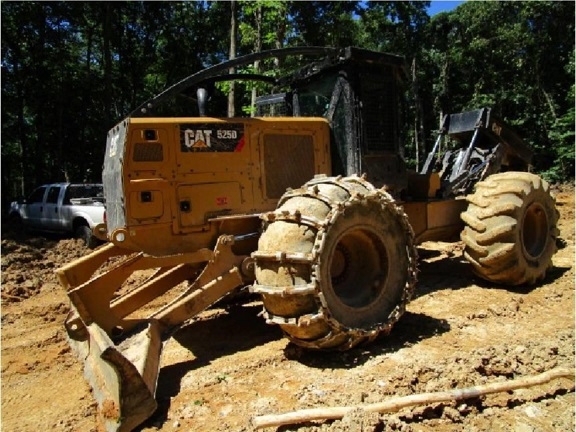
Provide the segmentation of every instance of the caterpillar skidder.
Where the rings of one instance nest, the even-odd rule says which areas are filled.
[[[498,284],[520,285],[537,283],[544,277],[556,248],[558,214],[547,183],[528,171],[532,154],[528,146],[487,108],[445,116],[438,138],[420,173],[406,169],[401,146],[403,59],[397,56],[354,48],[340,49],[309,47],[274,50],[240,57],[193,74],[137,108],[108,133],[103,172],[107,222],[94,230],[108,243],[57,271],[72,304],[65,324],[71,343],[85,363],[85,374],[93,388],[102,421],[108,431],[129,431],[147,419],[156,409],[155,393],[162,345],[179,326],[230,293],[243,287],[261,295],[266,322],[279,325],[292,343],[311,349],[345,350],[388,333],[406,309],[416,283],[418,243],[459,238],[465,243],[464,255],[478,276]],[[274,85],[273,94],[258,98],[256,118],[208,118],[209,95],[220,80],[261,80]],[[231,74],[228,70],[267,58],[309,59],[284,77],[250,74]],[[138,273],[148,276],[136,289],[133,276]],[[160,105],[177,115],[158,115]],[[178,106],[176,95],[184,95],[187,104]]]

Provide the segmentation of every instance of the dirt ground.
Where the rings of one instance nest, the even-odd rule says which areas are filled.
[[[309,353],[289,344],[278,327],[268,326],[260,316],[261,302],[251,301],[230,309],[211,308],[181,329],[165,346],[157,391],[158,410],[138,431],[250,431],[252,417],[315,407],[352,406],[381,402],[393,397],[479,385],[539,374],[560,365],[574,368],[574,243],[574,187],[566,186],[553,188],[560,214],[561,247],[554,259],[554,266],[543,283],[531,288],[501,288],[476,279],[463,259],[459,243],[426,243],[420,246],[420,274],[415,298],[389,336],[380,338],[372,344],[343,353]],[[88,252],[78,240],[16,235],[3,228],[1,250],[2,287],[1,332],[1,425],[3,431],[97,431],[96,406],[82,372],[82,363],[72,353],[67,343],[63,323],[69,309],[68,300],[53,271]],[[440,431],[528,431],[575,431],[574,381],[562,378],[543,385],[456,402],[440,403],[403,409],[395,413],[380,414],[355,411],[340,420],[315,421],[265,429],[269,431]]]

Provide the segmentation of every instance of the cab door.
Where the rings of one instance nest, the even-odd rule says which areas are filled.
[[[47,186],[41,186],[32,192],[27,199],[24,207],[23,205],[23,212],[22,216],[24,220],[26,225],[32,228],[40,228],[41,226],[45,206],[44,197],[47,191]]]
[[[60,208],[58,204],[60,195],[62,190],[62,186],[50,186],[47,191],[45,203],[42,216],[42,222],[43,228],[50,230],[62,230]]]

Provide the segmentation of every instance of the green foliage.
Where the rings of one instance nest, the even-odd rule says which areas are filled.
[[[420,51],[418,48],[423,42],[424,31],[429,20],[426,10],[430,3],[429,1],[401,1],[375,2],[371,1],[359,12],[362,19],[360,24],[364,33],[363,37],[366,47],[387,52],[402,54],[408,58],[418,55]]]
[[[566,101],[567,108],[566,112],[555,120],[550,129],[549,134],[550,140],[553,144],[551,150],[553,154],[555,163],[541,174],[551,182],[563,182],[574,177],[576,156],[575,151],[576,135],[575,137],[576,111],[574,104],[576,97],[575,85],[573,82],[567,94]],[[574,52],[572,52],[570,61],[566,67],[566,71],[573,76],[575,71],[574,62]]]
[[[55,181],[100,181],[106,133],[117,122],[139,104],[176,81],[205,66],[221,61],[228,24],[221,3],[187,2],[2,2],[2,135],[2,196],[4,209],[8,200],[28,192],[40,183]]]
[[[574,83],[574,72],[566,69],[574,50],[574,2],[465,2],[452,13],[438,15],[431,20],[424,50],[429,53],[425,58],[430,62],[424,66],[434,103],[433,115],[427,121],[428,126],[437,120],[437,112],[456,112],[481,106],[491,106],[496,114],[517,128],[523,137],[536,150],[533,162],[536,172],[562,172],[561,176],[573,177],[569,162],[560,167],[560,161],[570,159],[570,151],[565,148],[572,130],[574,97],[566,98],[566,92]]]
[[[350,45],[402,54],[414,71],[408,74],[407,159],[415,163],[415,144],[419,140],[428,148],[432,145],[440,114],[491,105],[495,113],[516,127],[535,151],[534,167],[553,181],[565,181],[574,177],[574,30],[575,2],[465,2],[452,12],[429,17],[426,11],[429,2],[411,1],[372,2],[346,1],[237,1],[239,29],[236,55],[285,46],[308,45],[344,47]],[[39,183],[51,181],[100,181],[106,132],[141,103],[189,74],[228,58],[230,7],[229,2],[61,2],[18,1],[1,3],[2,21],[2,203],[29,191]],[[237,85],[235,105],[250,115],[252,95],[272,91],[262,83],[245,82]],[[288,61],[272,60],[246,68],[245,72],[277,71],[294,66]],[[227,85],[220,83],[211,103],[217,109],[226,108]],[[422,121],[425,136],[417,138],[414,125]]]

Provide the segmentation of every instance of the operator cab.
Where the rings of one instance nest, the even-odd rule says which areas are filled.
[[[324,117],[331,123],[331,148],[332,174],[346,176],[358,173],[365,173],[368,180],[377,187],[385,185],[394,196],[407,187],[407,174],[401,142],[401,88],[405,77],[404,58],[394,55],[349,47],[343,50],[334,58],[310,64],[278,82],[288,84],[291,91],[259,97],[256,102],[258,116]]]

